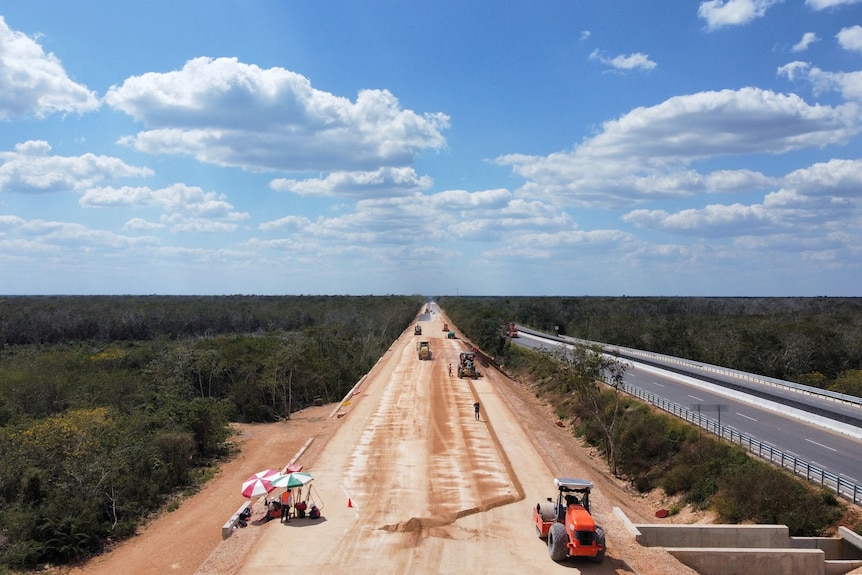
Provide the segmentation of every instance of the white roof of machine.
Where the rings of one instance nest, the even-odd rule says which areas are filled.
[[[592,489],[593,485],[589,480],[573,478],[555,478],[554,481],[555,486],[559,488],[564,487],[570,490],[575,490]]]

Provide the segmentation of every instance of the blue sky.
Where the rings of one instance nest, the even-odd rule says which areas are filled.
[[[280,294],[862,296],[862,0],[718,0],[679,3],[665,0],[455,1],[151,1],[145,2],[30,0],[0,6],[0,294]]]

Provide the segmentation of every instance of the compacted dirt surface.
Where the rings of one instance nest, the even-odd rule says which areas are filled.
[[[78,575],[135,574],[230,575],[280,572],[343,573],[576,573],[662,575],[695,573],[664,552],[637,546],[612,509],[619,506],[634,523],[653,523],[657,504],[632,492],[623,482],[609,477],[602,460],[578,442],[531,392],[489,366],[481,366],[479,379],[457,378],[458,354],[471,348],[462,338],[448,339],[442,325],[449,320],[436,310],[417,317],[424,334],[415,336],[411,325],[341,404],[309,408],[278,424],[237,426],[240,454],[222,467],[217,476],[176,510],[154,519],[139,535],[70,572]],[[591,499],[594,517],[607,533],[608,552],[602,565],[576,559],[557,564],[550,560],[546,544],[537,537],[531,513],[538,502],[555,495],[553,477],[589,478],[595,486]],[[221,526],[245,501],[239,492],[242,481],[258,470],[283,467],[292,460],[315,477],[303,494],[323,510],[321,519],[295,518],[288,523],[260,521],[266,511],[262,500],[254,500],[252,522],[222,541]],[[432,360],[419,360],[415,346],[418,341],[430,341]],[[475,419],[473,403],[481,404],[480,419]]]

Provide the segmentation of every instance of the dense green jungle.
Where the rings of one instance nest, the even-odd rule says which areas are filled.
[[[416,296],[0,296],[0,573],[78,561],[102,550],[106,540],[127,537],[153,513],[202,485],[225,455],[230,421],[275,421],[315,401],[338,402],[412,322],[428,298]],[[596,341],[667,353],[855,394],[862,393],[862,300],[847,298],[606,298],[436,297],[456,325],[474,342],[556,406],[560,415],[579,422],[573,431],[607,451],[596,417],[578,403],[577,388],[566,383],[570,375],[551,359],[511,346],[502,328],[507,321]],[[728,446],[697,443],[703,436],[640,405],[605,394],[605,401],[626,401],[625,418],[613,431],[618,472],[642,490],[661,487],[670,493],[690,493],[685,502],[722,509],[726,520],[781,520],[780,501],[762,509],[759,516],[739,515],[732,486],[743,485],[751,509],[752,484],[743,481],[775,470],[748,467],[751,460]],[[841,514],[834,497],[780,475],[757,483],[812,501],[798,517],[787,520],[797,534],[823,532]],[[709,474],[728,463],[737,477]],[[642,437],[664,437],[647,446]],[[690,472],[675,471],[673,460]]]

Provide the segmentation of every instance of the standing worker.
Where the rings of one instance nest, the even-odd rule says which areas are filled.
[[[479,402],[475,402],[473,406],[475,414],[476,420],[480,420],[480,404]]]
[[[281,523],[290,523],[290,507],[293,503],[293,489],[285,489],[284,493],[281,494]]]
[[[452,374],[452,363],[450,362],[448,366],[448,374],[451,378]]]

